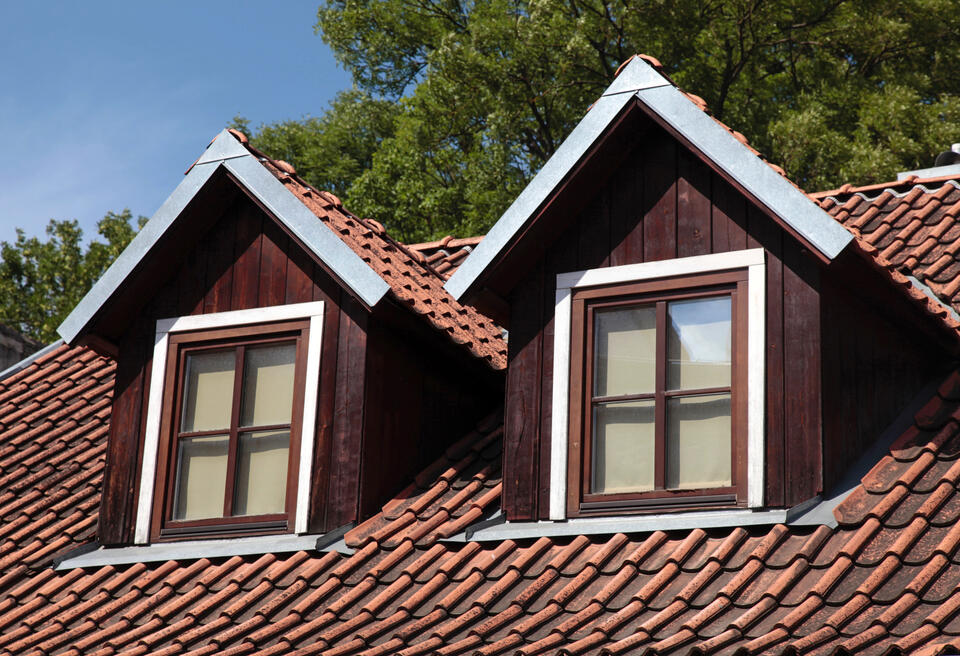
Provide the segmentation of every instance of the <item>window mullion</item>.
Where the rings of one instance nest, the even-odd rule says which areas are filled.
[[[229,437],[227,471],[224,498],[224,517],[229,517],[233,515],[233,504],[235,493],[235,487],[236,465],[238,449],[238,430],[243,380],[245,349],[245,345],[239,345],[235,352],[235,365],[234,384]]]
[[[666,301],[657,301],[656,306],[656,330],[655,413],[655,489],[665,489],[666,455],[665,451],[666,441],[665,431],[666,421],[666,400],[665,396],[666,386]]]

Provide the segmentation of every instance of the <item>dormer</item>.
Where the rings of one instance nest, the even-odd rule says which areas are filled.
[[[702,526],[731,523],[723,514],[806,507],[837,484],[843,474],[924,385],[939,375],[958,351],[955,313],[920,283],[906,278],[749,147],[744,138],[709,116],[701,99],[678,90],[651,58],[635,57],[622,67],[613,83],[445,286],[453,296],[495,316],[510,332],[504,434],[504,512],[509,521],[526,521],[639,516],[658,518],[648,528],[668,527],[679,515],[700,513]]]
[[[455,301],[441,288],[444,281],[419,254],[390,239],[379,224],[350,215],[333,195],[309,187],[287,163],[270,160],[248,146],[242,134],[225,130],[211,143],[174,192],[59,329],[66,342],[86,344],[118,360],[99,525],[99,542],[109,545],[284,534],[319,534],[367,518],[445,447],[445,438],[469,429],[500,402],[505,349],[500,329],[480,313]]]

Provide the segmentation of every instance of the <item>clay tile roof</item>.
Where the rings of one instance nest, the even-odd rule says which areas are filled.
[[[437,273],[445,279],[449,279],[483,238],[483,236],[464,238],[454,238],[449,235],[440,240],[408,245],[410,249],[423,255],[427,264]]]
[[[954,176],[919,180],[914,176],[904,180],[856,188],[846,185],[840,189],[812,194],[814,200],[855,235],[860,243],[867,246],[887,263],[885,268],[915,278],[929,287],[938,298],[955,311],[960,311],[960,182]]]
[[[495,369],[505,369],[507,351],[502,329],[490,319],[470,306],[461,305],[442,287],[452,270],[442,262],[439,271],[433,267],[424,253],[392,239],[377,221],[355,217],[344,208],[339,198],[329,192],[317,190],[298,177],[293,166],[285,162],[271,159],[255,149],[247,146],[266,168],[278,178],[292,193],[390,285],[392,295],[397,301],[425,319],[432,327]]]
[[[960,370],[947,379],[884,456],[836,511],[839,526],[774,526],[477,542],[452,541],[469,525],[493,514],[500,506],[501,419],[494,416],[452,446],[378,513],[345,535],[353,554],[310,552],[168,562],[54,571],[52,561],[94,539],[108,415],[93,410],[108,402],[115,365],[85,349],[62,346],[0,384],[0,655],[27,654],[299,654],[346,655],[431,654],[670,654],[793,653],[844,654],[950,653],[960,645]]]

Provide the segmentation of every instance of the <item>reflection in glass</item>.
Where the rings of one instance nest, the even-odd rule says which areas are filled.
[[[244,358],[243,396],[240,426],[264,426],[290,423],[291,417],[294,382],[294,367],[296,348],[294,343],[247,348]]]
[[[598,404],[594,409],[591,466],[591,493],[645,492],[654,488],[655,440],[655,401],[649,400]]]
[[[685,390],[727,387],[731,382],[731,298],[727,296],[669,302],[667,308],[668,317],[667,352],[667,388],[671,390]]]
[[[184,438],[179,441],[176,483],[173,507],[173,520],[188,520],[223,517],[229,436],[223,435]]]
[[[234,515],[254,515],[280,513],[284,512],[287,478],[287,469],[290,435],[289,430],[250,432],[240,434],[237,458],[236,489],[234,504]]]
[[[669,399],[667,405],[666,448],[667,455],[666,486],[671,489],[693,489],[732,486],[731,457],[731,402],[729,393],[719,394]]]
[[[235,355],[233,350],[212,352],[196,353],[187,356],[185,367],[185,384],[181,432],[194,432],[229,428],[230,424],[233,393]]]
[[[654,392],[656,365],[656,306],[642,306],[620,309],[595,311],[594,338],[595,345],[594,396],[613,396]]]

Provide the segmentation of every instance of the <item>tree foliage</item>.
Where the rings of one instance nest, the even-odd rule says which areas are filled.
[[[618,65],[637,51],[657,56],[679,86],[706,99],[714,115],[742,133],[801,185],[811,189],[890,178],[899,170],[930,166],[935,153],[960,140],[960,13],[946,0],[539,0],[326,0],[319,10],[317,28],[354,79],[356,89],[340,96],[322,117],[259,127],[253,142],[273,155],[291,161],[310,182],[336,191],[353,211],[381,221],[404,240],[430,239],[448,233],[464,235],[485,231],[557,146],[611,80]]]
[[[51,220],[46,227],[46,239],[28,236],[19,228],[15,243],[0,242],[0,321],[29,337],[47,343],[57,339],[56,328],[121,252],[145,223],[147,217],[139,217],[135,224],[129,209],[119,213],[109,212],[97,224],[97,232],[103,240],[93,240],[84,247],[82,230],[76,220]]]

